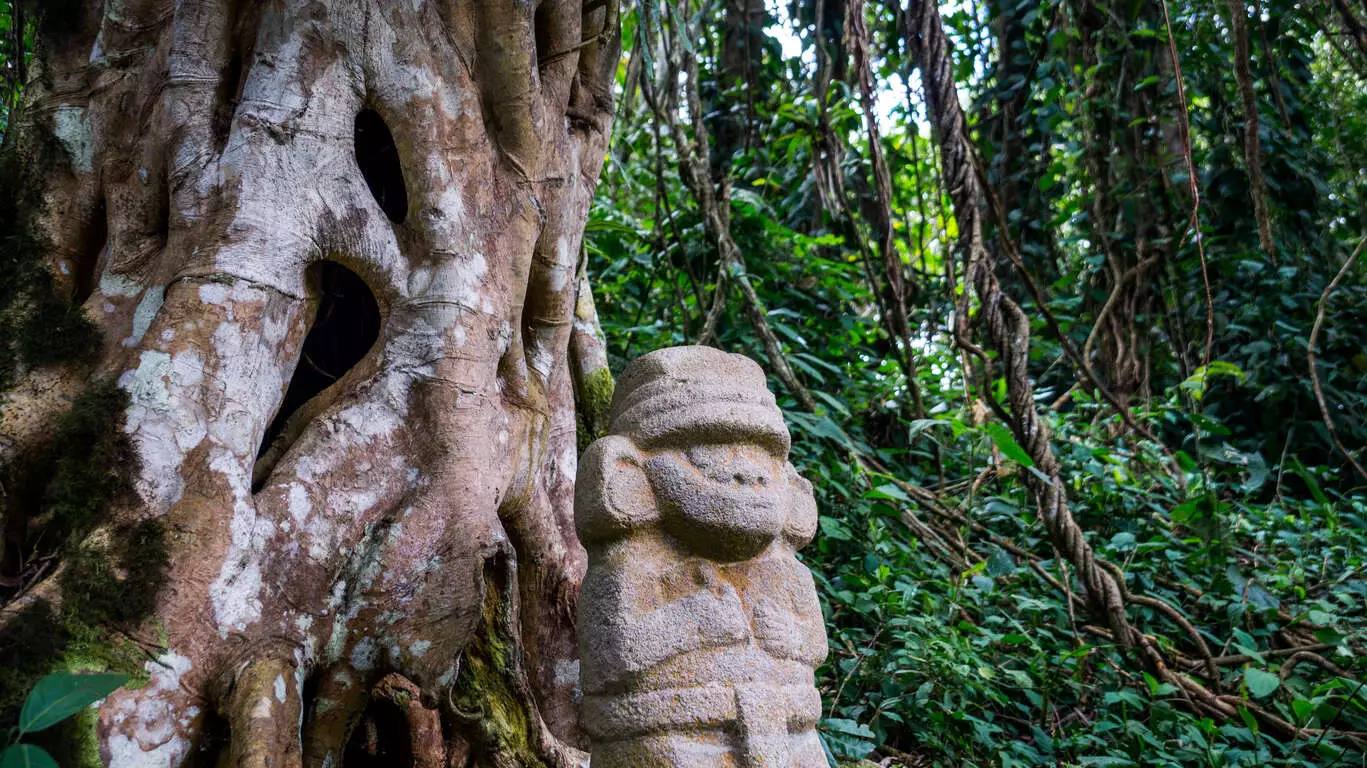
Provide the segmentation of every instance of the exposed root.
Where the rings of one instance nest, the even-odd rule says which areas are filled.
[[[234,768],[303,768],[298,731],[302,716],[302,693],[299,689],[297,669],[293,662],[274,658],[267,658],[248,663],[237,675],[223,707],[232,735],[228,765]]]
[[[520,768],[534,766],[553,768],[576,768],[582,765],[587,755],[561,741],[550,732],[537,708],[527,673],[520,629],[517,593],[517,568],[514,554],[508,550],[487,560],[484,569],[484,599],[481,625],[465,649],[460,671],[443,704],[443,710],[469,734],[477,753],[482,753],[494,768]]]
[[[339,763],[351,733],[366,706],[368,695],[368,687],[360,673],[347,663],[340,663],[320,674],[302,734],[302,752],[304,765],[315,766]]]

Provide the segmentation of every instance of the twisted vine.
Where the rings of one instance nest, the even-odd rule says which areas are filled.
[[[1029,319],[1019,304],[1002,290],[984,243],[982,216],[987,202],[953,73],[953,59],[936,0],[911,0],[907,12],[909,46],[922,73],[928,114],[939,142],[943,175],[960,232],[958,246],[966,280],[971,284],[979,303],[977,316],[1000,360],[1007,386],[1009,411],[1003,417],[1035,466],[1024,476],[1052,544],[1067,558],[1086,591],[1086,606],[1108,626],[1103,632],[1121,649],[1136,649],[1158,679],[1171,683],[1194,711],[1223,718],[1235,717],[1240,706],[1252,714],[1270,730],[1286,736],[1316,735],[1322,732],[1301,728],[1250,702],[1219,693],[1214,661],[1199,634],[1174,606],[1156,598],[1129,594],[1119,569],[1097,557],[1071,513],[1061,477],[1061,464],[1051,450],[1050,431],[1036,407],[1028,369],[1030,336]],[[1171,619],[1192,636],[1211,681],[1209,688],[1171,666],[1150,638],[1131,624],[1124,609],[1130,604],[1146,606]],[[970,354],[989,364],[988,356],[965,336],[967,320],[958,318],[955,339]],[[1361,735],[1339,732],[1356,743]],[[967,297],[958,308],[966,316]]]

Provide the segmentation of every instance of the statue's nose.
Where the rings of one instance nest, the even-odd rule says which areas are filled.
[[[734,472],[732,480],[739,485],[747,487],[766,487],[768,483],[767,473],[761,468],[743,469]]]

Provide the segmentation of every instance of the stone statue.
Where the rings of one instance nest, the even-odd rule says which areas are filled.
[[[582,664],[583,724],[592,741],[591,768],[792,767],[817,768],[827,765],[815,728],[822,707],[812,673],[828,652],[823,620],[811,574],[794,556],[816,533],[817,512],[810,484],[787,461],[790,437],[760,367],[747,358],[704,346],[659,349],[631,363],[618,382],[611,413],[611,433],[593,444],[582,458],[575,499],[576,529],[590,557],[577,619]]]

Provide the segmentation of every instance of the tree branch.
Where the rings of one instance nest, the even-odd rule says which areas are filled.
[[[1307,343],[1307,361],[1313,389],[1320,412],[1334,445],[1342,452],[1360,475],[1367,479],[1367,470],[1349,453],[1340,440],[1326,401],[1317,372],[1315,347],[1325,319],[1328,300],[1332,292],[1342,280],[1367,243],[1367,237],[1363,237],[1335,276],[1326,287],[1319,300],[1317,314]]]

